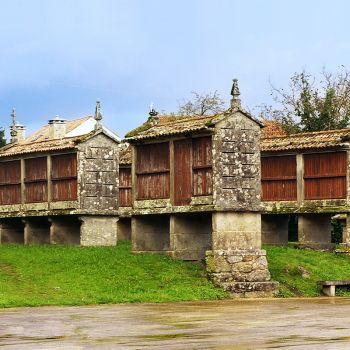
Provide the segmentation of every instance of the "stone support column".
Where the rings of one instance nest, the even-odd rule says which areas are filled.
[[[271,215],[265,214],[267,215],[262,215],[261,219],[262,231],[262,244],[284,245],[288,245],[288,222],[289,218],[288,215]]]
[[[50,231],[50,244],[54,244],[80,245],[80,228],[81,222],[76,217],[70,218],[72,217],[50,217],[49,220],[51,222]]]
[[[317,249],[331,249],[335,246],[331,242],[331,214],[298,214],[298,239],[300,246],[312,248]]]
[[[278,290],[278,283],[271,281],[265,250],[261,250],[261,218],[260,213],[252,212],[218,212],[213,214],[212,224],[213,226],[213,250],[207,252],[206,261],[208,274],[215,285],[222,287],[234,297],[262,297],[275,295]]]
[[[124,218],[120,217],[117,224],[117,232],[118,240],[131,240],[131,218],[129,217]]]
[[[135,252],[168,252],[170,249],[170,225],[169,221],[170,219],[169,215],[144,215],[140,216],[133,216],[131,222],[132,250]]]
[[[22,220],[24,224],[24,244],[50,244],[50,223],[46,217],[41,218],[26,218]]]
[[[350,246],[350,214],[348,213],[347,212],[346,217],[344,224],[342,226],[343,231],[342,238],[342,243],[346,246]]]
[[[185,260],[201,260],[205,258],[205,253],[211,246],[212,239],[211,234],[212,230],[211,215],[210,213],[202,213],[198,214],[181,214],[171,215],[170,222],[171,251],[172,251],[171,255],[175,258]]]
[[[80,244],[83,246],[115,246],[117,243],[117,225],[118,217],[114,216],[87,216],[80,216],[78,220],[81,220],[80,237]]]
[[[24,242],[24,226],[21,220],[19,219],[9,219],[7,220],[1,220],[0,223],[0,244],[6,244],[10,243],[23,244]]]

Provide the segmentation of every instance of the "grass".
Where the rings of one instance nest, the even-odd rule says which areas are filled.
[[[280,282],[280,291],[279,296],[283,297],[302,296],[312,297],[320,295],[320,288],[316,283],[320,280],[350,280],[350,257],[347,255],[337,255],[333,253],[315,251],[303,249],[297,249],[290,247],[266,246],[269,268],[273,280]],[[308,278],[303,278],[299,268],[301,267],[311,274]],[[345,295],[349,296],[349,293],[345,293],[339,290],[339,295]]]
[[[181,261],[175,261],[166,256],[155,254],[131,254],[129,241],[119,241],[117,247],[42,246],[0,245],[0,307],[52,305],[78,305],[135,302],[156,302],[224,299],[228,297],[226,293],[215,287],[207,280],[203,265]],[[317,284],[317,280],[336,279],[350,279],[350,256],[296,249],[289,247],[266,246],[269,267],[273,280],[280,282],[280,297],[305,296],[320,296],[320,288]],[[309,278],[302,278],[300,267],[310,273]],[[350,295],[340,291],[339,295]]]
[[[206,278],[205,270],[203,266],[189,262],[171,260],[169,257],[155,254],[131,254],[129,242],[119,241],[117,247],[42,246],[32,246],[6,245],[0,246],[0,307],[52,305],[74,305],[134,302],[157,302],[195,300],[220,299],[228,297],[222,290],[214,287]]]

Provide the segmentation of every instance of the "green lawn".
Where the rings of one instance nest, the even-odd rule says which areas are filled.
[[[307,296],[311,297],[320,295],[320,287],[316,285],[318,280],[325,280],[329,279],[334,280],[350,280],[350,257],[346,255],[337,255],[333,253],[312,251],[313,250],[297,249],[289,247],[266,246],[269,269],[274,280],[280,282],[280,297],[303,296]],[[297,269],[301,267],[311,274],[308,278],[303,278],[301,272]],[[350,295],[340,291],[339,294]]]
[[[229,297],[221,289],[215,288],[206,278],[205,270],[202,265],[189,262],[175,261],[166,256],[155,254],[131,254],[130,249],[130,242],[120,241],[117,247],[40,246],[0,245],[0,307],[51,305],[76,305],[133,302],[154,302],[219,299]],[[273,279],[280,282],[280,297],[301,296],[317,296],[321,293],[316,281],[326,279],[350,279],[350,257],[321,252],[284,247],[266,246],[269,266]],[[301,267],[310,273],[309,278],[303,278],[299,270]]]
[[[154,254],[130,254],[130,242],[119,241],[117,247],[42,246],[32,246],[6,245],[0,246],[0,307],[51,305],[75,305],[132,302],[158,302],[188,300],[200,300],[226,298],[226,294],[221,290],[216,288],[207,280],[204,268],[198,264],[180,261],[174,261],[165,256]]]

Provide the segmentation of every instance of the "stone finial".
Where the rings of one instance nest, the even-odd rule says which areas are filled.
[[[151,125],[153,126],[157,124],[158,124],[159,120],[158,113],[155,109],[153,103],[151,103],[150,108],[149,114],[151,119]]]
[[[17,140],[17,132],[16,123],[17,125],[16,118],[16,111],[14,107],[12,110],[11,116],[12,120],[12,124],[10,128],[11,142],[16,142]]]
[[[241,106],[241,101],[239,97],[240,95],[240,93],[238,85],[238,81],[237,79],[233,79],[233,82],[231,92],[232,97],[231,102],[231,108],[240,108]]]
[[[102,124],[101,123],[102,117],[100,101],[98,98],[96,101],[96,105],[94,119],[96,120],[95,129],[96,130],[98,130],[102,128]]]
[[[11,116],[12,120],[12,124],[10,127],[11,143],[17,143],[23,141],[25,138],[25,134],[26,128],[25,126],[18,123],[16,119],[16,111],[14,107],[12,110]]]

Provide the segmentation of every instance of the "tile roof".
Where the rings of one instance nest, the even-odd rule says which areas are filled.
[[[275,121],[267,120],[263,120],[264,127],[261,132],[261,137],[264,138],[270,138],[280,136],[287,136],[287,134],[283,129],[281,123]]]
[[[49,125],[45,125],[24,140],[23,142],[27,143],[38,142],[49,140],[50,140],[49,131]],[[82,124],[89,119],[94,117],[88,116],[82,118],[76,119],[70,121],[66,120],[66,133],[70,132]]]
[[[0,157],[7,157],[17,155],[35,153],[39,152],[43,152],[57,150],[71,149],[75,148],[77,143],[81,140],[81,136],[77,137],[65,138],[60,139],[48,140],[37,142],[27,143],[23,142],[16,144],[11,144],[7,145],[0,150]]]
[[[244,114],[249,118],[253,120],[260,125],[263,126],[261,122],[252,117],[250,114],[245,111],[240,109],[228,110],[220,114],[201,116],[172,116],[158,115],[155,117],[150,117],[144,124],[128,133],[126,136],[127,140],[136,140],[149,139],[164,136],[168,136],[205,130],[209,130],[218,122],[223,119],[228,115],[238,111]]]
[[[119,155],[119,164],[124,165],[128,165],[132,163],[131,154],[131,148],[129,144],[127,143],[123,143],[125,144],[121,144],[121,149]]]
[[[76,144],[80,142],[85,135],[76,136],[72,137],[67,137],[60,139],[50,139],[49,129],[49,125],[45,125],[24,140],[18,143],[14,144],[9,144],[0,149],[0,157],[7,157],[17,155],[51,151],[57,150],[72,149],[76,147]],[[73,130],[86,121],[92,117],[89,116],[69,121],[66,122],[66,131],[67,133]]]
[[[284,136],[269,138],[261,138],[261,151],[266,152],[284,151],[295,150],[316,149],[320,149],[340,147],[344,146],[345,142],[350,141],[350,128],[347,129],[331,130],[314,132],[295,134]]]
[[[209,125],[214,118],[218,118],[220,116],[196,116],[192,117],[182,116],[158,116],[155,118],[149,118],[144,124],[130,132],[126,136],[127,140],[135,140],[148,139],[157,137],[174,135],[179,134],[186,132],[190,132],[202,130],[209,129]]]

